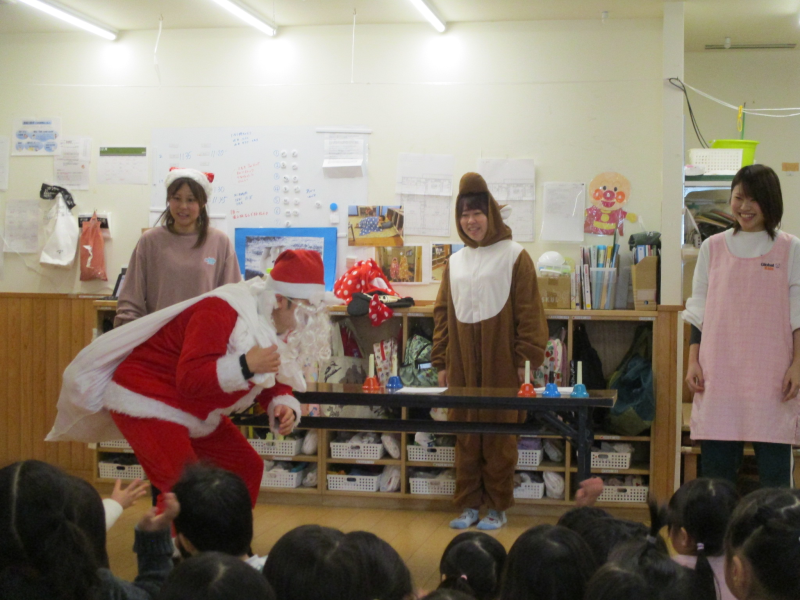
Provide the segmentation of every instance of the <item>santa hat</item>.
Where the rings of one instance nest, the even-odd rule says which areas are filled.
[[[165,186],[168,190],[172,183],[178,179],[187,178],[197,182],[204,190],[208,201],[212,198],[213,190],[212,183],[214,179],[214,174],[202,172],[198,170],[190,168],[185,168],[171,167],[165,180]]]
[[[314,300],[322,297],[325,293],[324,268],[321,256],[318,252],[311,250],[295,250],[289,249],[282,252],[275,261],[274,265],[267,278],[267,288],[276,293],[288,298]]]

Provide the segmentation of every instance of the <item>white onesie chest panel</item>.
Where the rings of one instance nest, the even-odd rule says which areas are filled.
[[[487,247],[475,248],[465,247],[451,257],[449,274],[451,295],[457,316],[459,322],[472,324],[487,320],[499,314],[509,298],[514,264],[522,251],[522,246],[510,240],[505,240]]]

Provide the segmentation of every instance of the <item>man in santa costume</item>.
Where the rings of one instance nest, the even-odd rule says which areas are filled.
[[[300,421],[300,407],[291,390],[306,391],[303,368],[330,356],[328,318],[324,308],[333,297],[325,292],[323,264],[319,253],[307,250],[286,250],[278,257],[269,276],[221,287],[204,295],[154,313],[99,337],[79,354],[66,371],[58,406],[59,412],[48,440],[101,441],[126,438],[152,484],[166,494],[188,464],[203,459],[243,477],[255,505],[263,473],[263,461],[227,416],[257,402],[267,411],[273,431],[287,435]]]

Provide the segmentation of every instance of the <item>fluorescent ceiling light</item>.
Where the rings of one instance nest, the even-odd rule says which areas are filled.
[[[41,0],[18,0],[21,2],[82,29],[111,41],[117,38],[117,31],[108,27],[94,23],[90,18],[80,14],[67,7],[50,0],[46,2]]]
[[[268,35],[273,36],[277,33],[277,26],[254,13],[253,11],[237,0],[214,0],[212,1],[224,8],[246,23]]]
[[[427,0],[410,0],[411,4],[415,7],[436,30],[441,33],[445,31],[446,24],[444,20],[440,18],[429,4]]]

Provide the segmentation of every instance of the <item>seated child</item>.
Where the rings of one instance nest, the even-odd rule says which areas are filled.
[[[250,495],[246,485],[240,476],[228,470],[200,463],[187,467],[172,489],[181,505],[181,512],[175,520],[176,545],[183,556],[187,557],[210,551],[228,554],[241,559],[260,571],[267,557],[247,556],[253,536],[253,518]]]
[[[733,600],[733,596],[727,586],[724,574],[724,536],[731,516],[738,502],[738,495],[733,485],[728,480],[700,478],[688,482],[675,492],[668,505],[668,522],[670,539],[673,547],[678,554],[673,558],[677,563],[695,570],[699,579],[699,583],[721,600]]]
[[[566,511],[559,520],[557,524],[577,533],[587,544],[591,550],[597,565],[603,566],[607,561],[609,553],[620,543],[635,539],[644,540],[648,534],[648,529],[643,523],[614,518],[610,513],[595,507],[583,506]]]
[[[531,598],[542,600],[583,600],[587,583],[597,567],[590,549],[577,533],[565,528],[551,525],[539,525],[528,530],[519,536],[509,551],[501,583],[499,600],[525,600]]]
[[[242,561],[230,555],[216,552],[207,552],[185,560],[173,570],[163,587],[158,600],[275,600],[276,596],[266,579],[257,571],[249,567]]]
[[[725,538],[725,573],[728,586],[736,599],[785,600],[795,600],[800,597],[800,489],[761,489],[743,498],[732,515]]]
[[[468,531],[455,536],[444,550],[439,567],[441,582],[438,589],[461,591],[479,600],[491,600],[497,597],[500,585],[500,580],[507,554],[503,545],[493,537],[485,533],[477,531]]]
[[[165,495],[165,511],[157,516],[154,508],[143,516],[136,528],[134,550],[138,554],[139,574],[133,583],[116,578],[108,569],[105,551],[105,517],[101,497],[91,486],[44,462],[31,460],[14,463],[0,470],[0,598],[34,600],[44,599],[81,600],[88,598],[113,598],[119,600],[142,600],[155,598],[171,568],[172,543],[170,537],[170,526],[180,507],[173,494]]]
[[[610,553],[607,567],[616,567],[618,571],[613,575],[619,579],[626,581],[626,585],[637,587],[643,578],[648,593],[634,597],[652,600],[716,600],[714,592],[699,584],[700,580],[694,571],[678,564],[670,558],[666,543],[659,533],[667,521],[667,512],[651,500],[649,504],[651,523],[648,535],[643,539],[635,539],[617,545]],[[607,587],[609,574],[605,570],[601,575],[603,579],[599,583],[594,579],[588,584],[587,596],[598,597],[598,587]],[[616,598],[612,590],[606,589],[607,599]]]

